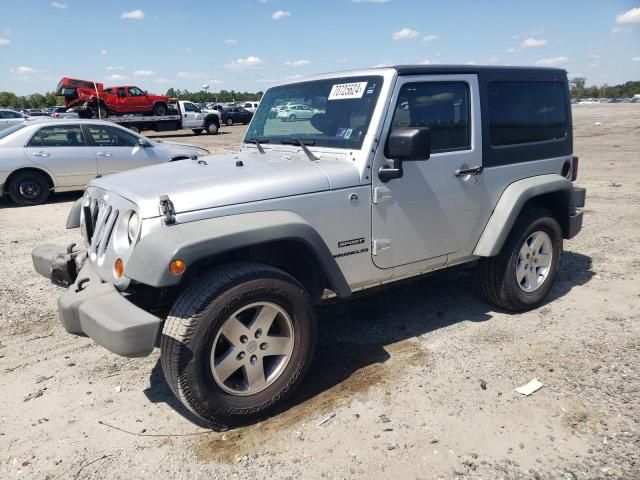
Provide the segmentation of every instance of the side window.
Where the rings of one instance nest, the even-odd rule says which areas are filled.
[[[493,146],[513,145],[527,143],[563,139],[567,134],[566,89],[561,82],[508,82],[492,82],[488,84],[488,94],[490,141]]]
[[[130,87],[129,90],[129,95],[132,96],[143,96],[144,94],[144,92],[137,87]]]
[[[31,147],[72,147],[76,146],[81,147],[86,145],[80,126],[76,125],[64,125],[60,126],[49,126],[41,128],[30,140],[28,146]]]
[[[9,118],[11,117],[7,114],[10,112],[5,112],[0,110],[0,119]]]
[[[471,130],[468,83],[460,82],[417,82],[404,84],[400,91],[392,122],[391,129],[402,127],[413,127],[428,126],[431,131],[431,153],[470,149],[471,145]]]
[[[122,98],[126,97],[126,89],[124,88],[118,88],[118,97]]]
[[[22,118],[22,114],[21,116],[19,113],[11,111],[5,111],[5,117],[3,118]]]
[[[137,137],[117,128],[105,126],[100,126],[90,125],[87,128],[94,145],[102,147],[133,147],[137,145],[138,141]]]
[[[190,112],[196,112],[197,110],[195,105],[191,103],[185,103],[184,105],[185,111]]]

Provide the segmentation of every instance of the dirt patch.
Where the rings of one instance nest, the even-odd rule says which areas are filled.
[[[268,445],[270,449],[287,441],[288,434],[294,427],[320,419],[342,406],[349,404],[357,395],[364,394],[388,381],[392,381],[411,367],[427,365],[428,355],[419,345],[412,341],[402,341],[383,347],[390,357],[381,363],[372,363],[356,371],[342,382],[296,405],[261,423],[219,434],[212,434],[213,438],[209,437],[196,441],[193,448],[199,459],[210,462],[237,463],[244,456],[256,455]],[[376,346],[336,343],[336,352],[342,352],[341,356],[333,358],[335,364],[348,360],[349,352],[357,352],[358,361],[375,360],[379,354]],[[304,383],[297,397],[304,397],[305,393]],[[326,368],[332,368],[332,364],[326,364],[326,357],[321,360]],[[313,377],[308,376],[305,383],[314,383]]]

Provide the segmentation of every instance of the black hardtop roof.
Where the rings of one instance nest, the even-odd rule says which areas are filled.
[[[417,75],[436,75],[459,74],[477,74],[482,76],[495,77],[506,79],[520,80],[536,79],[543,77],[550,78],[566,78],[567,73],[565,69],[545,67],[507,66],[479,65],[397,65],[392,67],[402,76]]]

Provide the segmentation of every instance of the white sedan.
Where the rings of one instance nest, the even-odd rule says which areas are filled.
[[[278,109],[276,116],[283,121],[309,120],[314,115],[319,111],[307,105],[301,104],[289,104],[285,106]]]
[[[45,203],[51,192],[81,190],[94,178],[131,169],[177,160],[210,155],[206,149],[184,144],[152,140],[108,121],[72,119],[67,120],[47,119],[42,118],[19,123],[0,132],[0,196],[9,195],[17,205],[36,205]]]

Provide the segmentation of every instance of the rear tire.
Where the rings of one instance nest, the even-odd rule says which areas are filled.
[[[232,118],[229,117],[226,121],[226,125],[228,126],[232,126],[234,122]]]
[[[108,111],[104,105],[99,105],[96,109],[94,106],[93,113],[93,118],[100,119],[104,119],[108,118]]]
[[[288,117],[288,121],[291,122],[295,122],[296,120],[296,116],[293,114],[292,114]]]
[[[45,204],[50,194],[50,188],[48,180],[43,174],[35,171],[27,171],[18,173],[11,178],[8,185],[8,191],[11,198],[18,206],[28,206]]]
[[[203,131],[203,129],[194,129],[192,130],[195,135],[200,135]]]
[[[173,306],[164,326],[161,341],[161,363],[167,381],[173,392],[190,411],[216,428],[222,429],[247,423],[263,417],[282,404],[306,373],[314,351],[316,338],[316,316],[310,297],[300,283],[284,271],[264,264],[245,262],[238,262],[219,267],[209,272],[184,291]]]
[[[547,209],[533,208],[523,212],[515,223],[498,256],[481,259],[479,266],[481,287],[486,298],[496,305],[512,311],[525,311],[539,306],[553,286],[559,269],[563,246],[562,230],[558,222]]]

